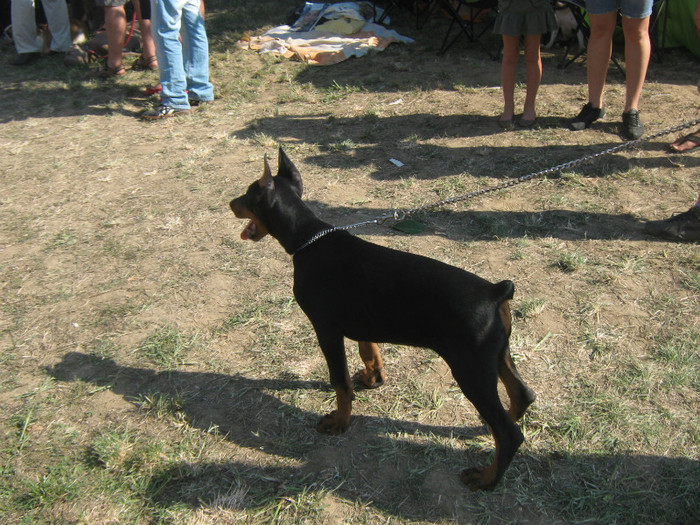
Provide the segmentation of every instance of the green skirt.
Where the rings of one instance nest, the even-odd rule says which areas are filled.
[[[498,0],[498,13],[494,25],[494,33],[509,36],[531,35],[548,33],[554,30],[557,26],[553,8],[550,0]]]

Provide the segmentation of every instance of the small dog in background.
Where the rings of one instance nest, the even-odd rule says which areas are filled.
[[[579,51],[583,51],[586,48],[583,31],[579,28],[578,23],[572,11],[573,7],[565,2],[557,1],[555,4],[555,17],[557,21],[557,28],[551,34],[549,41],[544,45],[544,49],[551,49],[556,42],[559,41],[568,45],[573,40],[575,36],[578,43]]]

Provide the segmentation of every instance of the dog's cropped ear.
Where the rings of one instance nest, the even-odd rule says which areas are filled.
[[[281,147],[279,149],[278,172],[278,176],[288,179],[291,183],[296,193],[301,197],[303,192],[303,186],[300,173]]]
[[[274,182],[268,161],[267,154],[264,154],[264,171],[262,176],[258,182],[259,186],[263,189],[270,189],[270,190],[274,189]]]

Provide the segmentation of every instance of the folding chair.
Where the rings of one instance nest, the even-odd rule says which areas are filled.
[[[666,28],[669,15],[668,3],[667,0],[655,0],[653,6],[653,11],[650,20],[650,32],[652,44],[652,56],[661,62],[663,50],[665,46]],[[654,45],[656,42],[657,46]]]
[[[443,55],[463,33],[470,42],[478,42],[492,59],[498,59],[497,54],[493,54],[483,43],[480,38],[493,27],[495,17],[489,16],[491,11],[496,11],[498,6],[498,0],[438,0],[437,3],[451,18],[450,24],[438,54]],[[457,34],[451,37],[452,31],[457,28]],[[467,16],[462,15],[463,8]]]
[[[389,13],[396,8],[399,7],[402,2],[399,0],[389,0],[385,2],[381,2],[383,4],[389,4],[384,7],[381,15],[378,18],[377,13],[377,5],[379,2],[372,2],[373,12],[374,12],[373,19],[374,23],[383,24],[384,20],[388,17]]]
[[[421,1],[411,0],[387,0],[382,2],[373,1],[372,4],[374,11],[373,21],[382,25],[385,20],[394,9],[403,7],[413,12],[416,17],[416,25],[417,29],[421,29],[434,10],[438,0],[425,0]],[[377,15],[377,4],[381,4],[385,6],[381,15]]]

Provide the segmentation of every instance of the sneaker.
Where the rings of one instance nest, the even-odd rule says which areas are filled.
[[[145,120],[159,120],[174,116],[190,113],[192,109],[179,109],[175,108],[162,104],[157,107],[146,111],[140,117]]]
[[[194,108],[207,105],[213,103],[213,101],[194,99],[188,99],[190,106]]]
[[[644,127],[639,118],[639,114],[637,110],[633,109],[622,114],[622,119],[621,134],[626,138],[630,140],[635,140],[640,138],[644,133]]]
[[[692,207],[688,211],[675,215],[668,219],[656,221],[650,221],[645,224],[645,231],[650,234],[660,237],[667,240],[687,242],[700,241],[700,204]]]
[[[605,116],[605,108],[594,108],[590,102],[588,102],[576,117],[570,121],[569,125],[571,130],[582,130],[588,128],[595,121]]]

